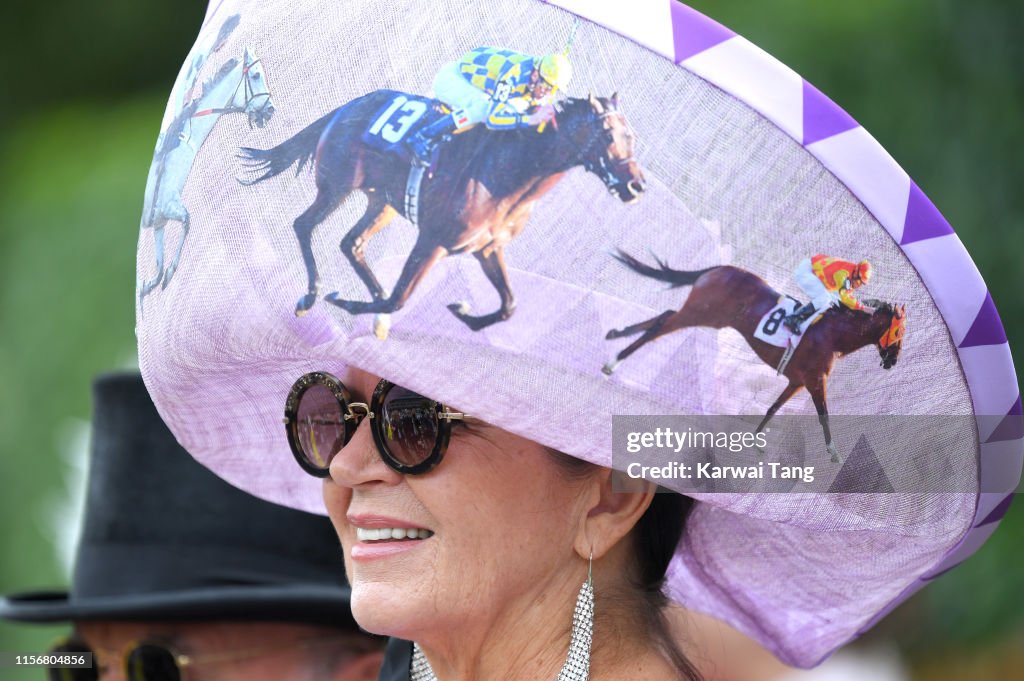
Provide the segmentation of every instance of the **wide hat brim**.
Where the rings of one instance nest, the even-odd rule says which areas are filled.
[[[983,544],[1007,509],[1021,471],[1020,398],[1006,337],[987,287],[954,231],[920,189],[861,126],[809,83],[744,39],[674,0],[627,3],[515,0],[503,3],[438,1],[426,23],[416,2],[399,0],[388,11],[410,21],[382,24],[377,6],[351,2],[342,13],[313,2],[290,11],[284,23],[274,2],[242,14],[240,25],[205,75],[260,46],[260,64],[270,75],[276,117],[261,129],[227,122],[214,128],[186,175],[192,230],[173,284],[149,287],[137,310],[140,366],[160,412],[186,449],[223,478],[261,498],[322,513],[322,481],[303,474],[290,455],[281,415],[293,381],[309,371],[366,370],[534,441],[600,465],[613,466],[613,417],[624,414],[763,414],[787,386],[777,370],[728,324],[694,323],[645,346],[608,377],[601,367],[631,341],[609,333],[681,308],[694,290],[639,276],[609,255],[619,250],[690,273],[725,265],[753,276],[778,295],[807,296],[794,281],[794,267],[818,253],[871,262],[875,269],[867,296],[905,305],[908,317],[898,368],[883,370],[873,341],[837,361],[828,382],[830,412],[879,418],[899,413],[960,420],[949,444],[937,441],[937,430],[918,427],[904,448],[904,423],[870,421],[881,446],[899,445],[942,480],[956,480],[946,495],[876,485],[880,452],[848,436],[841,445],[849,467],[831,466],[819,432],[808,455],[821,465],[826,494],[699,494],[668,575],[666,591],[673,600],[721,619],[753,637],[791,665],[812,666]],[[349,311],[376,304],[366,277],[337,247],[367,209],[363,198],[341,201],[344,178],[367,176],[344,163],[387,155],[369,126],[359,139],[374,148],[351,154],[357,120],[368,120],[397,135],[413,114],[384,127],[391,113],[429,90],[439,69],[484,44],[540,55],[561,48],[571,35],[574,81],[564,93],[581,112],[593,87],[592,113],[627,118],[646,177],[645,193],[628,206],[579,162],[538,199],[527,224],[505,248],[503,268],[516,299],[514,314],[476,331],[455,317],[496,310],[495,276],[453,244],[388,320]],[[398,163],[367,195],[388,199],[396,213],[420,212],[418,229],[400,217],[374,234],[362,256],[385,292],[398,283],[418,235],[430,230],[430,211],[451,205],[448,185],[401,203],[410,166]],[[320,68],[301,38],[310,23],[364,61],[359,71]],[[313,304],[300,243],[311,215],[321,217],[309,246],[324,288]],[[138,250],[138,280],[151,283],[162,261],[145,229]],[[779,416],[818,418],[806,392],[784,405]],[[502,187],[508,163],[477,178],[479,186]],[[535,153],[518,157],[530,172],[555,154]],[[454,135],[449,153],[483,134]],[[319,190],[339,203],[311,210]],[[196,43],[200,51],[217,28],[211,21]],[[706,311],[747,299],[723,296]],[[525,130],[506,139],[532,139]]]
[[[72,599],[67,591],[40,591],[8,595],[0,600],[0,619],[30,623],[47,623],[89,620],[207,620],[286,621],[351,629],[357,627],[348,612],[350,593],[348,589],[322,588],[303,586],[232,586],[189,590],[170,593],[157,593]]]

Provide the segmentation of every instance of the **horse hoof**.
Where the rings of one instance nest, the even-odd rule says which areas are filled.
[[[609,331],[606,335],[605,340],[611,340],[617,338],[621,336],[621,331],[614,329]]]
[[[610,360],[602,367],[602,371],[605,375],[610,376],[617,368],[621,364],[621,360]]]
[[[827,450],[831,456],[830,455],[830,459],[832,463],[842,463],[843,460],[835,446],[831,444],[827,445]]]
[[[374,316],[373,328],[374,335],[380,340],[386,340],[389,334],[391,323],[391,314],[380,313]]]
[[[295,310],[295,316],[300,317],[307,313],[316,301],[316,293],[305,294],[297,303]]]
[[[466,301],[459,301],[461,302],[449,304],[447,307],[452,313],[461,318],[469,314],[471,307]]]

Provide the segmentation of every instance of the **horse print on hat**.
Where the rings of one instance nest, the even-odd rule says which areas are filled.
[[[650,319],[607,332],[607,340],[643,334],[605,364],[602,371],[610,376],[626,358],[657,338],[688,327],[732,328],[739,332],[758,357],[788,379],[788,384],[768,410],[754,432],[760,433],[779,409],[804,387],[808,390],[819,418],[831,460],[837,464],[842,458],[833,440],[828,420],[827,381],[836,360],[873,343],[879,350],[881,368],[890,369],[896,364],[902,347],[906,325],[905,305],[898,306],[872,299],[858,300],[852,296],[850,278],[842,267],[853,263],[818,255],[811,260],[825,265],[824,278],[842,293],[826,290],[825,304],[820,304],[804,322],[805,332],[788,333],[783,322],[800,313],[799,301],[781,294],[755,273],[733,266],[717,266],[695,271],[674,270],[660,260],[654,268],[620,251],[613,256],[636,273],[677,287],[690,286],[693,291],[679,310],[668,310]]]
[[[340,241],[341,250],[370,294],[370,301],[349,299],[334,291],[323,298],[353,315],[376,313],[374,330],[379,338],[387,337],[390,313],[400,310],[432,267],[448,255],[472,253],[501,298],[499,310],[479,315],[470,314],[465,303],[450,303],[447,308],[474,332],[511,317],[516,306],[505,263],[504,247],[523,231],[537,203],[570,170],[580,165],[600,178],[612,196],[627,204],[637,201],[644,189],[644,177],[633,154],[634,136],[617,96],[554,99],[556,92],[567,84],[572,70],[565,52],[538,57],[507,49],[479,47],[441,68],[434,82],[435,100],[391,89],[372,91],[327,113],[290,138],[270,149],[241,148],[242,157],[260,174],[244,183],[255,184],[276,176],[292,166],[312,165],[317,191],[315,199],[293,222],[307,273],[306,293],[296,303],[295,315],[304,315],[318,299],[321,284],[312,244],[312,234],[348,195],[358,190],[368,198],[365,212]],[[369,240],[400,214],[418,228],[418,235],[392,291],[387,294],[363,255]]]
[[[222,50],[228,38],[240,22],[240,15],[235,14],[225,19],[213,40],[199,40],[193,49],[193,56],[187,62],[188,68],[175,84],[157,143],[147,182],[141,226],[142,233],[152,230],[155,261],[155,272],[151,279],[138,282],[138,300],[141,309],[145,298],[159,286],[167,287],[178,267],[190,226],[190,215],[182,200],[182,192],[200,149],[223,114],[246,113],[250,126],[262,127],[273,117],[274,109],[265,73],[258,55],[247,47],[242,50],[241,58],[233,57],[222,63],[215,74],[211,76],[197,89],[198,77],[204,65]],[[170,260],[165,263],[165,229],[173,220],[181,225],[181,236]]]

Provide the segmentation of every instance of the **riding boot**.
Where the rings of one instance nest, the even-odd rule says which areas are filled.
[[[800,327],[815,311],[815,306],[809,302],[797,310],[793,314],[786,316],[782,324],[794,334],[801,335]]]
[[[455,131],[457,127],[451,115],[446,115],[421,128],[405,141],[406,146],[412,154],[414,163],[424,167],[429,165],[434,148],[443,137]]]

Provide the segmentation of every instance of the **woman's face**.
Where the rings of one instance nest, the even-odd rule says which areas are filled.
[[[422,641],[433,631],[455,632],[462,626],[474,631],[487,626],[488,619],[519,604],[534,603],[546,593],[576,593],[586,568],[573,547],[585,517],[585,479],[571,479],[541,445],[477,421],[455,426],[444,460],[428,474],[407,477],[384,465],[373,442],[368,421],[364,419],[353,438],[334,459],[324,489],[325,504],[343,545],[347,572],[353,589],[352,608],[356,620],[369,631]],[[379,378],[353,369],[343,380],[356,400],[368,401]],[[379,539],[382,530],[404,530],[405,538]]]

